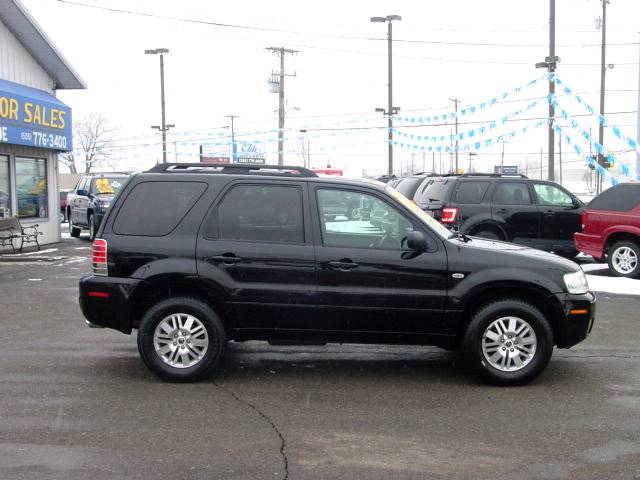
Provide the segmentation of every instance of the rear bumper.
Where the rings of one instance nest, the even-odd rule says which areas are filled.
[[[569,348],[586,339],[592,329],[595,318],[596,304],[596,295],[590,292],[582,295],[567,294],[563,293],[553,295],[557,301],[552,303],[559,306],[556,318],[555,327],[556,344],[558,348]]]
[[[111,328],[127,334],[131,332],[131,311],[132,305],[131,296],[141,280],[90,275],[82,278],[79,283],[79,301],[82,312],[91,327],[100,327]]]
[[[597,259],[601,259],[604,255],[602,239],[601,235],[593,235],[582,233],[574,233],[574,241],[576,249]]]

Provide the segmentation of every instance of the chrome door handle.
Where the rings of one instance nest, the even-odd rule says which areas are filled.
[[[350,270],[358,267],[360,265],[356,263],[348,260],[341,260],[339,261],[329,261],[328,264],[331,268],[342,270]]]
[[[216,256],[208,257],[206,260],[211,263],[222,263],[227,265],[231,265],[237,263],[242,260],[241,259],[241,258],[234,255],[220,255]]]

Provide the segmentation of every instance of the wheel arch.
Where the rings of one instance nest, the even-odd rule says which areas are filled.
[[[461,302],[462,312],[462,321],[456,337],[456,344],[460,343],[474,314],[488,304],[499,300],[514,299],[521,300],[531,304],[540,310],[550,324],[555,338],[558,336],[558,326],[557,322],[562,312],[562,306],[556,297],[552,295],[550,291],[538,285],[525,282],[513,281],[496,281],[478,287],[470,292]]]
[[[609,234],[606,238],[605,243],[604,253],[608,254],[609,249],[616,243],[622,241],[631,241],[640,247],[640,231],[630,230],[619,230]]]
[[[465,230],[472,235],[474,233],[486,229],[492,230],[502,236],[502,239],[508,241],[509,237],[504,227],[498,222],[493,219],[486,218],[473,223]]]

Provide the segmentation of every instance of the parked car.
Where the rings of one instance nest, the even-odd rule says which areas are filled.
[[[69,192],[69,190],[60,190],[59,194],[60,204],[60,211],[61,221],[64,222],[68,221],[67,213],[68,209],[67,200],[67,196]]]
[[[484,238],[507,241],[555,253],[571,258],[577,254],[573,240],[574,233],[580,230],[583,202],[561,186],[553,182],[530,179],[522,175],[478,174],[459,175],[449,175],[425,179],[414,194],[414,200],[418,206],[450,228],[466,234]]]
[[[401,178],[398,183],[391,186],[394,188],[400,193],[410,200],[413,200],[415,193],[422,184],[428,179],[433,177],[433,174],[421,173]]]
[[[79,237],[82,229],[89,229],[90,240],[93,240],[101,222],[116,194],[122,189],[128,178],[128,174],[116,173],[102,173],[83,176],[73,190],[67,194],[67,218],[69,222],[69,229],[71,237]]]
[[[491,382],[506,385],[527,383],[544,371],[555,347],[568,348],[587,338],[594,321],[595,296],[589,292],[586,276],[577,264],[548,253],[516,245],[457,235],[451,232],[393,189],[374,181],[321,177],[302,167],[243,165],[162,164],[132,177],[107,213],[93,244],[92,265],[94,274],[80,279],[80,305],[89,325],[115,329],[128,334],[136,328],[140,355],[148,368],[160,377],[174,381],[198,380],[217,368],[228,341],[263,340],[298,344],[337,342],[435,345],[447,349],[460,347],[467,365]],[[333,214],[323,214],[325,204],[343,204],[355,196],[371,206],[370,219],[336,221]]]
[[[384,175],[380,175],[378,176],[372,177],[372,179],[383,183],[388,183],[388,182],[396,179],[397,178],[395,175],[391,175],[385,174]]]
[[[599,261],[606,259],[610,270],[615,276],[634,278],[640,278],[640,184],[630,183],[623,183],[615,186],[603,192],[589,203],[582,214],[582,232],[575,234],[575,244],[577,249],[592,256]]]

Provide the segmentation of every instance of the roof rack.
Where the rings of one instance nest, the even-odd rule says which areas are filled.
[[[155,166],[147,171],[149,173],[193,173],[226,174],[257,175],[276,176],[309,177],[317,177],[316,173],[306,168],[298,166],[274,165],[252,164],[217,164],[195,163],[163,163]]]
[[[528,177],[523,174],[510,174],[488,173],[468,173],[462,174],[450,173],[440,175],[443,177],[461,177],[465,178],[474,177],[489,177],[494,178],[507,177],[511,177],[522,178],[527,179]]]

